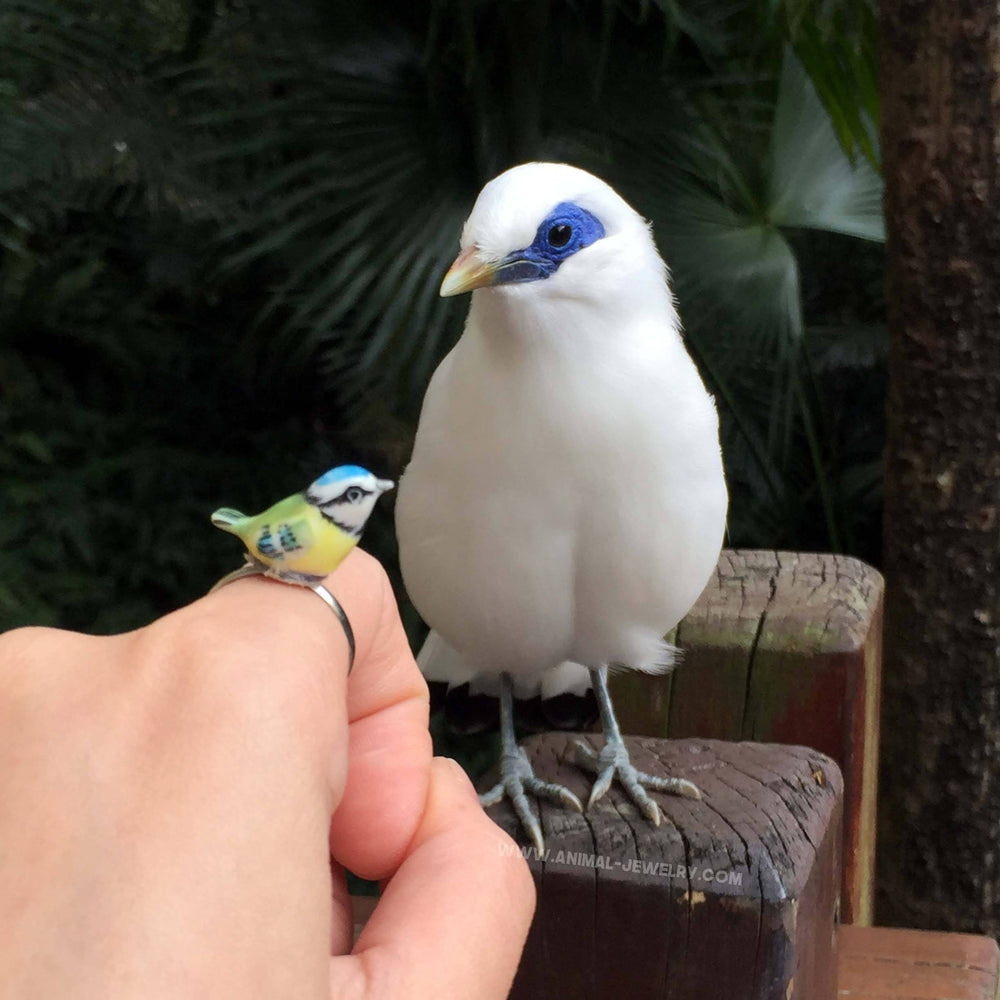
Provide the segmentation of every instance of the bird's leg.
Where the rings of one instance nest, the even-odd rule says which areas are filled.
[[[510,800],[522,826],[528,833],[539,854],[544,851],[544,842],[540,826],[529,805],[525,791],[548,798],[559,805],[583,811],[581,802],[569,789],[557,784],[544,782],[536,777],[525,752],[516,742],[513,714],[513,684],[509,674],[501,673],[500,714],[502,750],[499,766],[501,781],[479,797],[483,807],[494,805],[506,795]]]
[[[637,770],[631,762],[617,723],[607,686],[607,666],[590,670],[606,742],[600,753],[596,753],[581,740],[576,743],[576,764],[596,775],[588,803],[588,809],[607,792],[616,774],[631,799],[652,824],[658,827],[661,817],[659,806],[646,792],[646,788],[700,800],[701,795],[696,785],[684,779],[651,775]]]

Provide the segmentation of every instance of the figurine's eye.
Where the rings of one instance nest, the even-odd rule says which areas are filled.
[[[349,503],[358,503],[364,498],[365,494],[363,490],[359,487],[353,486],[346,490],[344,497]]]
[[[560,249],[566,246],[572,238],[573,232],[572,226],[565,224],[556,224],[550,228],[547,234],[547,241],[553,248]]]

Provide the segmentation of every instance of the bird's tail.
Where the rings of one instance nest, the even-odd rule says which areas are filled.
[[[222,508],[215,511],[211,516],[211,521],[213,525],[223,530],[231,533],[238,534],[239,528],[246,519],[246,516],[240,511],[230,508]]]

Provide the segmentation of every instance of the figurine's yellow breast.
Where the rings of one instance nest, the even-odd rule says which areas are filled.
[[[358,539],[330,522],[314,507],[309,507],[309,517],[313,521],[312,544],[301,550],[289,554],[286,558],[285,565],[296,572],[313,573],[320,575],[331,573],[357,544]]]
[[[254,556],[280,574],[284,572],[302,573],[321,576],[331,573],[357,544],[357,538],[339,528],[324,517],[317,508],[297,498],[289,498],[255,519],[252,542],[249,546]]]

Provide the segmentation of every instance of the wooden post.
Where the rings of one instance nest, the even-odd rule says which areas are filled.
[[[840,881],[839,857],[842,781],[837,765],[825,755],[801,747],[628,737],[633,762],[643,771],[687,777],[702,789],[702,802],[656,793],[665,820],[656,828],[641,816],[617,785],[585,815],[540,803],[546,850],[542,857],[526,849],[539,891],[538,909],[511,996],[517,1000],[586,997],[590,1000],[705,1000],[836,1000],[835,912]],[[551,733],[529,739],[525,745],[538,777],[565,784],[586,802],[592,778],[573,765],[570,735]],[[517,821],[507,801],[488,810],[495,821],[523,844]]]
[[[810,746],[832,757],[844,772],[842,917],[845,923],[870,924],[872,915],[878,752],[883,578],[860,560],[838,555],[726,550],[717,571],[694,608],[678,627],[674,641],[684,650],[684,659],[673,674],[658,679],[627,672],[613,675],[611,689],[622,731],[639,735],[766,741]]]

